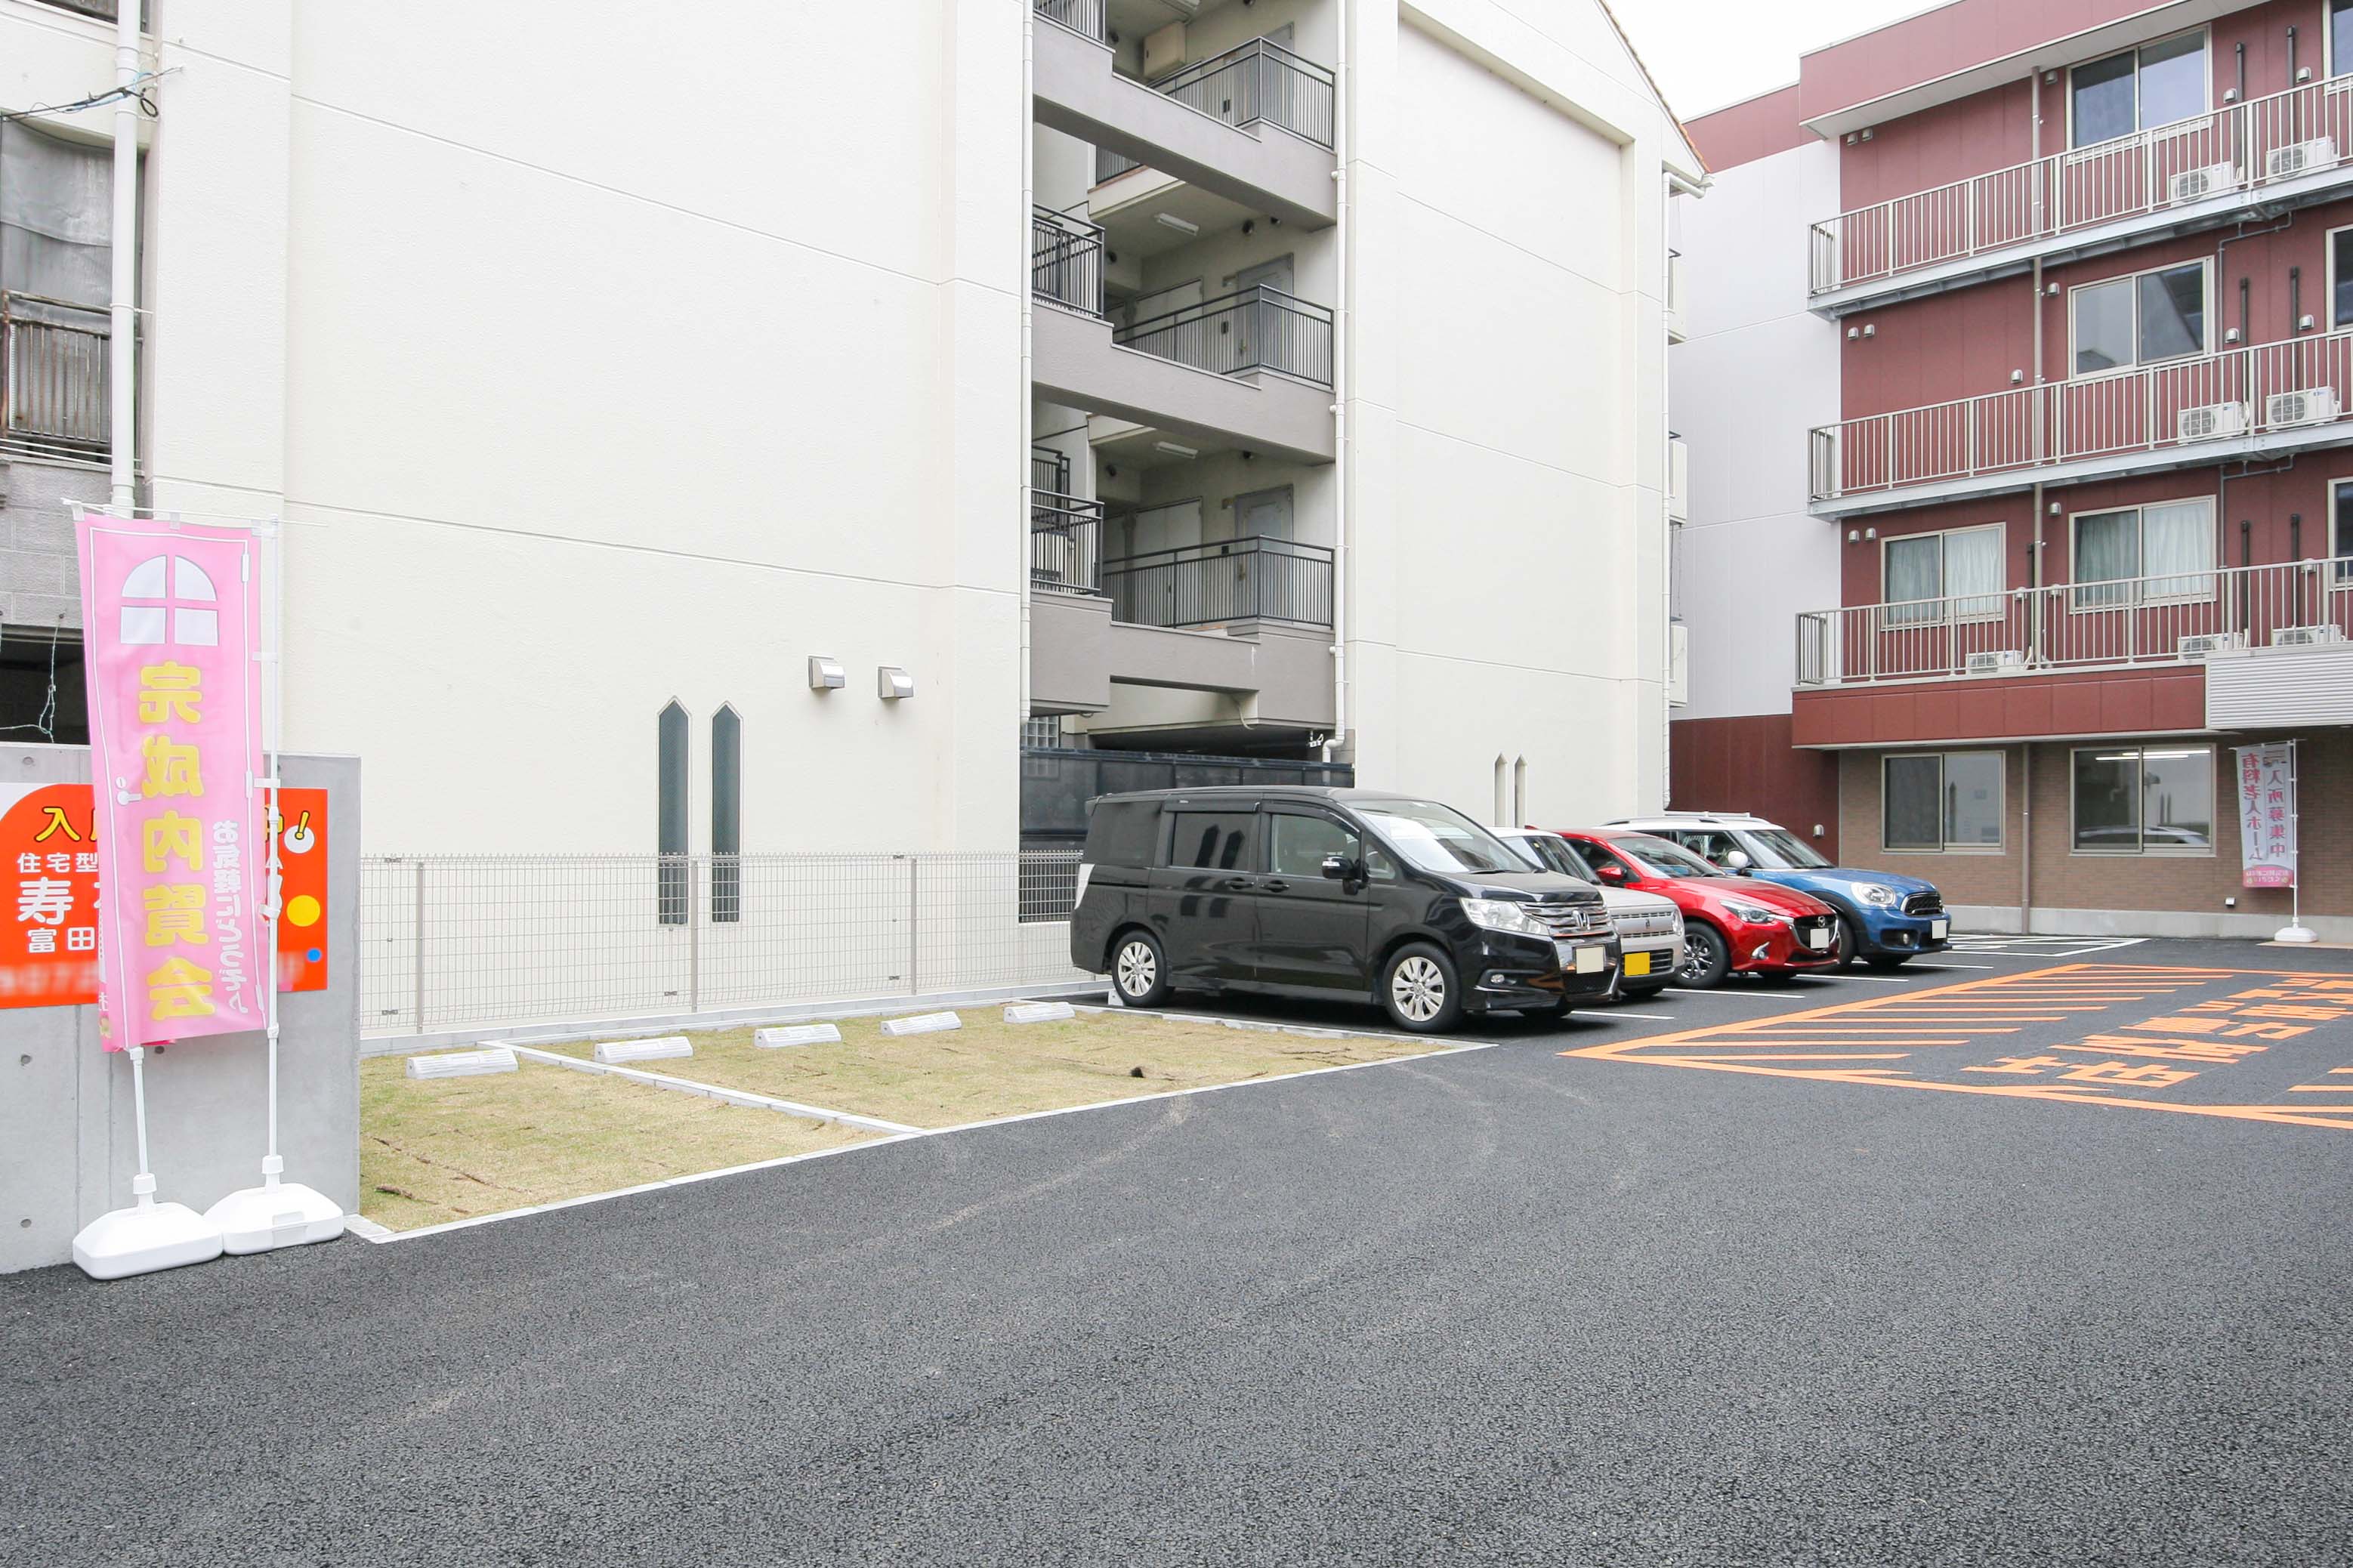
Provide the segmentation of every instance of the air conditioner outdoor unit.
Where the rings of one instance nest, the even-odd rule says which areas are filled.
[[[2265,424],[2273,427],[2324,424],[2335,421],[2340,415],[2339,398],[2334,387],[2316,387],[2301,391],[2273,395],[2267,398],[2265,405]]]
[[[2237,184],[2236,168],[2229,163],[2181,171],[2171,175],[2168,184],[2168,200],[2174,205],[2194,202],[2234,189]]]
[[[2181,443],[2221,438],[2243,434],[2247,427],[2247,409],[2243,404],[2224,403],[2180,409],[2178,415],[2178,438]]]
[[[2316,646],[2340,644],[2347,640],[2345,631],[2334,624],[2279,628],[2272,634],[2272,646],[2276,647]]]
[[[2178,647],[2179,657],[2186,660],[2204,658],[2214,654],[2242,650],[2245,646],[2244,635],[2240,633],[2198,635],[2180,637]]]
[[[2290,177],[2334,164],[2337,160],[2337,151],[2333,137],[2321,137],[2273,149],[2267,155],[2265,166],[2266,179],[2275,180]]]
[[[1970,675],[1995,674],[2006,669],[2022,668],[2026,663],[2022,650],[2001,650],[1968,654],[1966,660],[1966,672]]]

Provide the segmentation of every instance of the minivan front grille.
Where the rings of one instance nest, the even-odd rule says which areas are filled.
[[[1939,891],[1933,889],[1909,894],[1903,901],[1902,910],[1905,915],[1916,917],[1941,915],[1944,908]]]
[[[1530,912],[1556,940],[1606,934],[1611,930],[1611,924],[1605,908],[1598,901],[1590,904],[1558,901],[1539,901],[1529,906]]]
[[[1672,934],[1680,924],[1679,915],[1672,910],[1633,912],[1614,916],[1613,922],[1617,933],[1620,938]]]

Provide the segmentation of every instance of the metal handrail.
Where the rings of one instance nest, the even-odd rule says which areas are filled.
[[[106,452],[110,446],[111,415],[109,351],[111,326],[107,310],[18,290],[0,291],[0,438],[15,450],[79,458]]]
[[[1335,146],[1336,95],[1335,73],[1262,36],[1146,84],[1156,91],[1235,126],[1268,121],[1328,149]]]
[[[1818,502],[2137,452],[2203,447],[2278,431],[2335,424],[2353,416],[2353,331],[2294,338],[1853,418],[1815,427],[1809,432],[1810,496]]]
[[[1114,621],[1164,627],[1188,627],[1256,619],[1327,627],[1333,624],[1333,552],[1327,548],[1263,536],[1249,536],[1134,554],[1103,563],[1103,590],[1113,598]]]
[[[2353,76],[2325,79],[2090,146],[2073,148],[1841,213],[1810,225],[1810,293],[1820,294],[2126,217],[2204,202],[2222,194],[2300,178],[2331,166],[2353,174]]]
[[[1333,312],[1267,286],[1261,285],[1156,315],[1113,331],[1114,344],[1219,374],[1238,374],[1267,369],[1330,387],[1333,371]]]
[[[1033,487],[1030,496],[1031,581],[1034,587],[1052,592],[1092,594],[1101,591],[1101,537],[1104,510],[1102,501],[1077,498]]]
[[[1099,225],[1041,206],[1033,206],[1031,269],[1033,295],[1098,318],[1104,314],[1103,274],[1104,232]]]
[[[2130,578],[2073,582],[1803,612],[1796,617],[1796,685],[1806,688],[1985,675],[2021,675],[2063,668],[2200,661],[2255,647],[2353,642],[2353,556],[2235,567],[2215,565]]]
[[[1034,9],[1040,16],[1099,42],[1108,42],[1107,0],[1034,0]]]

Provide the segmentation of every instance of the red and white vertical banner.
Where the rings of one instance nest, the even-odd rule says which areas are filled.
[[[2252,889],[2295,887],[2297,853],[2295,749],[2293,742],[2237,748],[2239,785],[2239,814],[2242,864],[2242,886]]]
[[[99,871],[99,993],[101,1037],[107,1050],[265,1027],[268,982],[262,695],[258,660],[262,615],[259,548],[250,531],[84,513],[78,520]]]

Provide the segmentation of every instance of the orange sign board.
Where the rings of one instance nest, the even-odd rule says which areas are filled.
[[[98,858],[91,791],[86,784],[0,785],[0,861],[15,877],[14,919],[0,934],[0,1008],[95,1004],[97,993]],[[278,932],[280,990],[321,991],[327,984],[327,791],[290,788],[280,791],[283,910]]]

